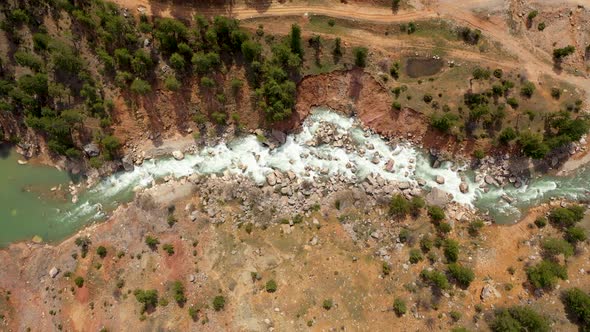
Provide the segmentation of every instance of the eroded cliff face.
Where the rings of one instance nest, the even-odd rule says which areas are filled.
[[[416,110],[404,107],[400,110],[394,110],[392,106],[393,98],[391,93],[368,73],[359,68],[348,71],[339,71],[327,74],[306,77],[299,83],[297,101],[293,116],[287,121],[276,124],[276,128],[287,131],[296,130],[308,115],[313,107],[327,107],[344,114],[357,116],[365,126],[382,135],[391,138],[404,139],[425,147],[449,152],[460,155],[469,153],[473,148],[473,142],[463,141],[460,145],[454,137],[433,129],[429,127],[429,119],[423,114]]]

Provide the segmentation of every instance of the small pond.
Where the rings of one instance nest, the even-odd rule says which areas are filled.
[[[426,76],[430,76],[436,74],[441,71],[444,65],[444,61],[438,57],[438,59],[430,57],[413,57],[407,59],[405,65],[405,70],[407,75],[412,78],[416,78]]]

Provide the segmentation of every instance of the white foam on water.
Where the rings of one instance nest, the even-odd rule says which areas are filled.
[[[230,142],[204,148],[194,155],[186,155],[184,159],[179,161],[172,158],[145,161],[141,166],[136,166],[133,171],[115,174],[103,180],[86,194],[88,201],[82,202],[72,211],[67,214],[68,218],[96,215],[96,203],[111,203],[125,195],[130,195],[134,188],[143,188],[151,186],[155,180],[168,176],[181,177],[193,174],[209,174],[226,172],[245,175],[260,184],[266,181],[266,176],[275,169],[294,172],[300,178],[311,181],[316,179],[323,168],[328,170],[328,176],[341,175],[351,181],[361,181],[371,173],[378,174],[388,180],[416,182],[418,178],[425,180],[427,188],[437,187],[452,194],[455,201],[470,206],[477,200],[485,196],[487,200],[496,196],[499,201],[504,190],[493,190],[486,195],[468,178],[470,189],[467,193],[461,193],[459,187],[461,180],[460,173],[453,171],[450,163],[444,163],[440,168],[432,168],[425,153],[409,145],[392,146],[377,134],[366,135],[355,119],[326,110],[317,109],[305,120],[300,133],[287,136],[286,142],[278,148],[272,150],[260,143],[254,135],[248,135]],[[364,156],[355,151],[347,152],[345,148],[327,144],[316,146],[307,145],[322,122],[334,124],[339,134],[348,133],[357,146],[373,145],[375,149],[366,149]],[[556,188],[555,184],[539,182],[534,185],[534,190],[525,186],[513,194],[520,199],[532,199]],[[394,160],[394,172],[385,172],[385,166],[390,159]],[[435,182],[436,175],[445,177],[445,183],[440,185]],[[374,152],[380,153],[379,163],[375,164],[372,160]],[[346,166],[350,163],[356,167],[356,173]],[[307,173],[306,167],[313,168]]]

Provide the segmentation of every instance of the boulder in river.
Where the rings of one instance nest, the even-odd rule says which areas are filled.
[[[439,175],[437,175],[435,179],[437,183],[442,185],[443,184],[445,183],[445,178]]]
[[[184,155],[180,150],[176,150],[172,152],[173,157],[177,160],[182,160],[184,159]]]
[[[459,186],[460,191],[463,193],[467,193],[469,190],[469,185],[465,182],[461,182]]]

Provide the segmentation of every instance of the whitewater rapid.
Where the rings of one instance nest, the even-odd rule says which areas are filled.
[[[257,183],[264,183],[267,175],[275,169],[285,172],[294,172],[300,179],[312,181],[319,177],[340,175],[352,182],[362,182],[370,173],[381,175],[384,179],[414,183],[422,178],[426,188],[437,187],[451,194],[454,201],[472,207],[477,207],[497,217],[517,219],[523,207],[536,203],[554,193],[574,199],[585,192],[584,185],[588,185],[588,175],[583,176],[585,182],[571,181],[572,190],[562,191],[558,179],[544,179],[531,182],[518,189],[511,187],[493,188],[486,194],[473,179],[473,175],[462,167],[451,167],[453,163],[447,162],[437,168],[432,168],[427,154],[418,148],[407,144],[391,145],[379,135],[364,131],[358,120],[324,109],[315,109],[304,123],[299,133],[287,136],[286,143],[272,150],[263,144],[253,134],[210,147],[204,147],[195,154],[187,155],[182,161],[171,158],[148,160],[130,172],[117,173],[105,179],[82,195],[78,204],[71,210],[63,214],[64,221],[82,218],[94,219],[104,217],[103,207],[130,200],[136,190],[154,185],[157,180],[170,175],[177,178],[197,174],[203,175],[227,173],[247,176]],[[337,147],[332,144],[313,146],[309,144],[322,122],[333,124],[339,133],[348,133],[356,146],[371,146],[375,148],[362,155],[356,150],[348,151],[343,147]],[[501,199],[506,193],[518,200],[511,206]],[[469,192],[463,193],[458,189],[463,177],[469,186]],[[390,159],[395,161],[393,172],[385,171],[385,165]],[[381,157],[377,164],[371,160],[375,150]],[[438,184],[435,180],[438,175],[445,179],[444,184]]]

